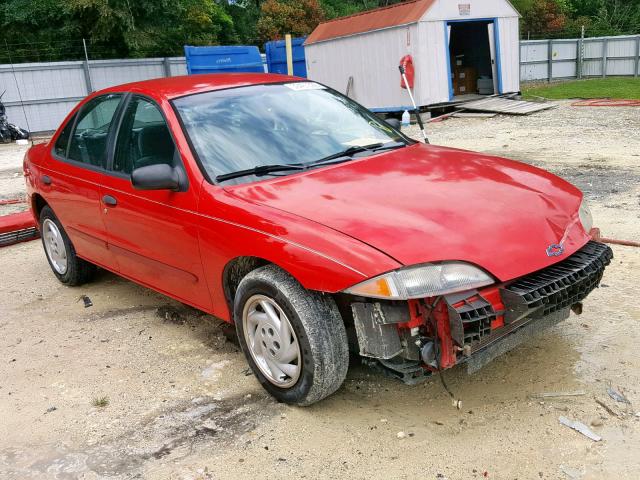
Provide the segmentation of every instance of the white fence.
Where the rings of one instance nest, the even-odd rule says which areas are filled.
[[[41,63],[34,63],[10,65],[0,65],[0,94],[6,90],[2,100],[7,108],[8,121],[37,132],[54,130],[73,107],[83,98],[91,92],[114,85],[164,76],[182,75],[186,74],[186,65],[184,57],[112,60],[103,60]]]
[[[0,65],[0,94],[6,89],[3,99],[10,121],[35,132],[54,130],[75,104],[89,93],[113,85],[159,77],[186,74],[186,65],[184,57],[82,61]],[[591,38],[582,40],[574,39],[521,41],[520,46],[520,81],[547,80],[615,76],[638,76],[640,72],[640,35],[629,36]]]
[[[640,72],[640,35],[630,36],[602,37],[595,38],[522,41],[520,45],[520,75],[521,81],[570,79],[596,77],[619,76],[638,76]]]

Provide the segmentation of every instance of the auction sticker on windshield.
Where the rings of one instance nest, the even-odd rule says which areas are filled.
[[[297,82],[291,83],[284,84],[284,86],[293,90],[299,91],[306,90],[313,90],[326,89],[326,87],[317,83],[313,82]]]

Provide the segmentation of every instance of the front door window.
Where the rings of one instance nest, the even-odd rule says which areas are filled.
[[[176,148],[164,118],[156,105],[147,99],[139,97],[133,97],[127,106],[118,137],[114,161],[113,170],[120,173],[129,174],[134,170],[141,167],[160,164],[166,164],[174,166]]]

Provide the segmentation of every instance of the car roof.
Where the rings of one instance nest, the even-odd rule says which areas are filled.
[[[223,89],[254,85],[292,81],[305,81],[306,79],[298,77],[277,74],[257,73],[222,73],[220,74],[199,74],[159,78],[113,86],[94,93],[97,95],[106,93],[123,92],[128,92],[144,94],[160,100],[167,100],[191,94]]]

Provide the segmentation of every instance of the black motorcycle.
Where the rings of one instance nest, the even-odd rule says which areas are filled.
[[[30,135],[28,131],[8,122],[6,114],[6,108],[2,102],[2,98],[6,90],[0,95],[0,143],[9,143],[14,140],[24,139],[28,139]]]

